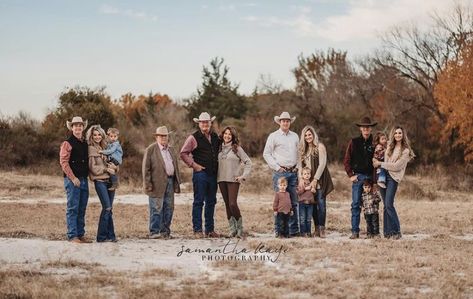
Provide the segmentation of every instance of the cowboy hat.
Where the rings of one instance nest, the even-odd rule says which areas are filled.
[[[292,121],[293,123],[296,118],[297,117],[291,117],[289,113],[287,112],[283,112],[279,115],[281,116],[274,116],[274,121],[278,124],[280,124],[280,120],[285,119],[287,119],[291,121],[291,123]]]
[[[197,123],[200,122],[205,121],[209,121],[213,122],[215,120],[216,116],[210,117],[210,114],[206,112],[202,112],[199,116],[199,118],[193,118],[193,121]]]
[[[172,131],[168,131],[167,127],[165,126],[161,126],[157,128],[155,133],[154,136],[160,135],[163,136],[167,136],[172,133],[174,132]]]
[[[79,116],[74,116],[70,122],[68,121],[66,121],[66,125],[69,130],[72,131],[72,125],[78,123],[82,123],[85,129],[87,126],[88,122],[87,120],[83,121],[83,119]]]
[[[373,127],[377,125],[377,122],[372,122],[370,118],[368,117],[363,117],[360,122],[359,122],[355,124],[359,127]]]

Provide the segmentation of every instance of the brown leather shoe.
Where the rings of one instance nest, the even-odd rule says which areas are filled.
[[[82,243],[92,243],[93,241],[89,239],[87,239],[87,238],[83,236],[78,238],[81,242]]]
[[[325,231],[325,227],[321,226],[320,228],[319,226],[319,234],[320,238],[325,238],[326,236]]]
[[[84,243],[78,238],[73,238],[69,240],[69,242],[74,243],[79,243],[77,244]]]
[[[203,232],[194,232],[194,238],[196,239],[200,239],[204,238],[204,236]]]
[[[354,233],[354,231],[350,237],[350,239],[358,239],[359,237],[359,233]]]
[[[212,232],[206,233],[206,237],[209,238],[219,238],[221,237],[220,234],[217,233],[213,231]]]

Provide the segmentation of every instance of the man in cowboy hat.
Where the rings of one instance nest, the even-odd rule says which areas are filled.
[[[372,128],[377,125],[377,122],[372,122],[369,117],[363,117],[360,122],[355,123],[360,128],[361,135],[355,138],[351,139],[347,147],[344,159],[344,164],[346,172],[352,183],[352,193],[351,218],[352,234],[350,239],[355,239],[359,238],[360,227],[359,229],[361,206],[361,199],[363,188],[363,183],[365,179],[372,179],[373,169],[372,160],[374,152],[373,142],[373,138],[371,134]]]
[[[83,137],[83,133],[87,125],[87,121],[83,121],[80,116],[76,116],[70,121],[66,121],[66,126],[72,133],[70,137],[61,144],[59,156],[60,156],[60,164],[63,172],[67,201],[66,217],[67,229],[67,237],[69,241],[76,243],[91,243],[84,237],[85,231],[85,216],[89,193],[87,176],[89,171],[88,166],[88,146],[86,141]]]
[[[193,229],[195,238],[200,238],[204,237],[202,229],[202,211],[205,203],[204,215],[205,219],[205,236],[213,238],[219,236],[214,230],[214,215],[216,200],[217,186],[218,154],[220,141],[218,136],[211,128],[212,123],[216,117],[210,117],[210,113],[202,112],[199,117],[193,119],[195,123],[198,123],[199,129],[187,138],[181,150],[180,154],[181,158],[189,167],[193,168],[193,177],[194,197],[192,215]]]
[[[149,225],[149,237],[153,239],[160,238],[171,239],[171,234],[170,227],[172,219],[174,207],[174,193],[180,193],[180,178],[178,165],[176,156],[169,144],[169,132],[166,126],[161,126],[156,129],[155,137],[156,142],[147,147],[143,158],[142,169],[144,191],[149,197],[149,210],[150,214]]]
[[[297,162],[297,155],[299,140],[298,135],[294,132],[290,131],[290,124],[295,121],[295,117],[291,117],[288,112],[283,112],[278,116],[274,116],[274,121],[279,125],[279,129],[269,135],[264,148],[263,156],[268,165],[273,171],[273,187],[276,192],[277,190],[277,182],[280,177],[284,177],[287,179],[288,183],[287,191],[289,192],[291,200],[293,213],[289,220],[289,236],[295,236],[299,235],[299,225],[297,207],[298,203],[296,190],[298,177],[297,176],[297,170],[296,166]],[[278,219],[275,217],[275,224],[276,232],[278,231],[279,223]]]

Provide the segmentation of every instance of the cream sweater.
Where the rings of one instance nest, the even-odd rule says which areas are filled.
[[[381,167],[387,170],[392,178],[398,183],[404,178],[405,171],[407,164],[410,160],[409,149],[404,149],[401,154],[401,147],[396,145],[390,158],[388,155],[386,150],[384,161],[381,163]]]
[[[221,151],[218,156],[218,169],[217,182],[235,182],[235,177],[241,176],[246,180],[250,173],[252,165],[249,157],[239,145],[237,153],[233,152],[231,145],[223,145]]]

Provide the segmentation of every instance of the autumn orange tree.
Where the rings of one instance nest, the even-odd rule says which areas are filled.
[[[443,131],[443,138],[452,138],[452,135],[456,135],[455,145],[464,147],[464,157],[466,161],[473,162],[473,67],[473,41],[469,41],[462,49],[458,58],[449,62],[443,72],[440,74],[438,82],[435,87],[434,94],[439,107],[442,113],[446,115],[446,125]]]

